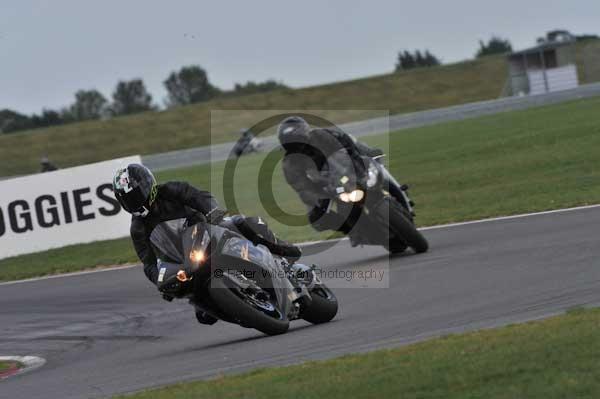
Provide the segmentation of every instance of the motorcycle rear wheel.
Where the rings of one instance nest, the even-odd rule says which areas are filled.
[[[302,311],[301,317],[308,322],[315,324],[322,324],[331,321],[336,316],[338,309],[338,303],[337,299],[331,290],[325,286],[317,286],[310,292],[312,300],[309,306]]]

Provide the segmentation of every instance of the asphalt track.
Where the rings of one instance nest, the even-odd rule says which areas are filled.
[[[336,289],[341,305],[339,315],[332,323],[318,326],[296,321],[287,335],[267,337],[255,331],[220,322],[211,327],[197,325],[187,304],[163,302],[143,276],[140,267],[0,286],[0,355],[37,355],[47,359],[46,365],[36,370],[0,382],[0,398],[53,399],[104,397],[185,380],[198,379],[260,367],[288,364],[401,345],[436,336],[534,319],[556,314],[572,307],[600,304],[600,247],[599,243],[600,207],[440,228],[424,231],[433,249],[425,255],[404,255],[390,259],[378,248],[349,248],[347,241],[315,257],[330,270],[372,270],[389,272],[389,288]]]

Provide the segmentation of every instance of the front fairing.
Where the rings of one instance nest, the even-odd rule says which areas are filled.
[[[175,219],[159,223],[150,234],[150,241],[159,254],[156,255],[164,261],[175,263],[182,265],[184,262],[184,250],[182,240],[185,229],[185,219]]]
[[[291,309],[293,293],[293,288],[287,277],[282,265],[277,261],[266,247],[262,245],[255,246],[252,242],[242,237],[233,235],[225,239],[220,251],[220,262],[213,259],[212,265],[213,269],[218,268],[229,274],[242,273],[246,277],[254,281],[262,288],[275,293],[279,311],[284,315],[288,315]]]
[[[359,187],[362,177],[357,175],[357,171],[354,162],[350,157],[345,150],[339,150],[330,155],[327,160],[329,183],[331,189],[335,190],[338,195],[342,187],[347,193]]]
[[[207,225],[202,222],[191,226],[187,226],[186,219],[182,218],[163,222],[158,224],[151,233],[150,240],[160,259],[166,262],[175,263],[180,265],[188,271],[192,272],[196,271],[201,264],[208,256],[200,260],[193,257],[194,252],[203,251],[207,251],[210,243],[210,236],[207,230]]]

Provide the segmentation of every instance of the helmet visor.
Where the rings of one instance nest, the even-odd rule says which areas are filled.
[[[128,192],[124,192],[118,191],[117,194],[119,201],[125,210],[130,213],[139,212],[144,207],[146,200],[145,196],[144,196],[140,187],[135,187]]]
[[[133,214],[131,215],[145,217],[149,214],[149,210],[147,207],[143,206],[144,207],[138,208],[137,210],[130,212]]]

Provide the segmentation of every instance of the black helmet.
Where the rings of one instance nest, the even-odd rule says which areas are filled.
[[[113,180],[113,190],[116,198],[124,209],[135,216],[147,216],[149,212],[150,208],[156,197],[157,191],[156,181],[151,171],[147,168],[138,164],[129,164],[126,168],[118,169]]]
[[[297,116],[291,116],[282,121],[278,128],[278,138],[283,148],[287,150],[304,145],[308,143],[310,128],[309,124],[302,118]]]

